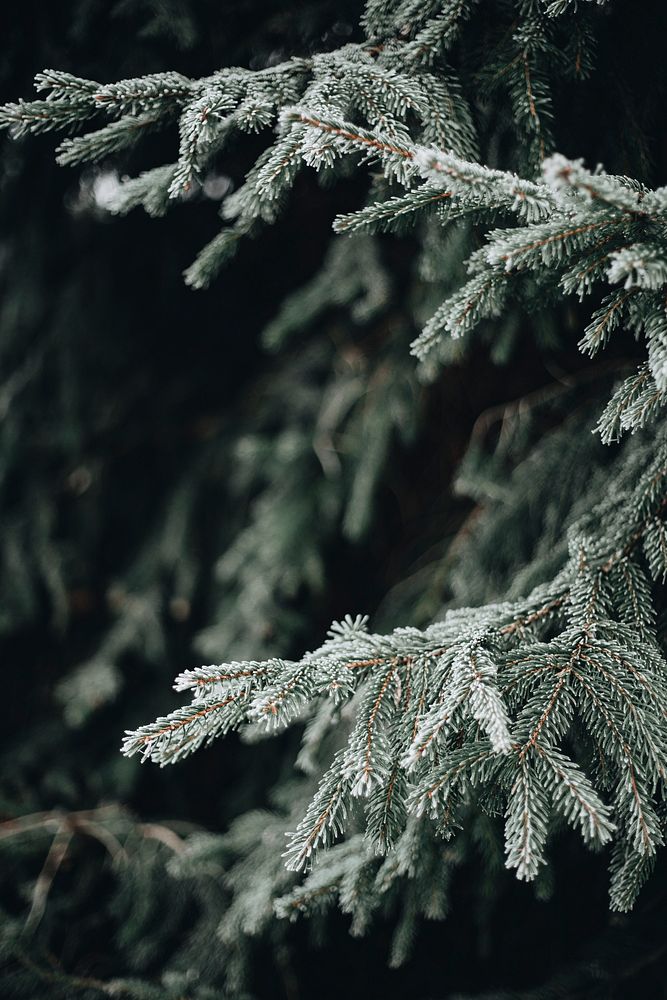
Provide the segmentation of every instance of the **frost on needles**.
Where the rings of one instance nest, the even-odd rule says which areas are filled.
[[[521,155],[515,171],[483,164],[475,115],[449,53],[483,10],[472,0],[417,3],[370,0],[363,18],[364,41],[256,71],[232,67],[195,81],[170,72],[104,85],[49,70],[36,78],[44,99],[4,106],[0,118],[16,133],[79,129],[60,145],[59,161],[67,165],[97,161],[131,147],[146,133],[177,122],[180,137],[174,160],[121,184],[112,209],[122,213],[139,206],[158,216],[198,185],[231,136],[272,129],[271,139],[240,187],[222,202],[223,227],[185,273],[188,284],[204,288],[243,241],[277,220],[299,173],[306,166],[328,179],[352,168],[370,167],[371,185],[365,206],[334,221],[338,236],[433,228],[460,234],[467,279],[441,299],[411,348],[424,377],[432,378],[451,357],[453,341],[467,342],[482,323],[500,323],[512,309],[533,312],[575,296],[593,303],[578,346],[593,356],[624,330],[645,343],[645,361],[622,380],[599,417],[596,432],[617,451],[604,484],[580,482],[588,507],[568,525],[568,552],[553,574],[519,598],[477,607],[456,607],[430,626],[375,635],[360,616],[334,624],[323,646],[299,659],[234,662],[185,671],[175,684],[192,702],[126,736],[124,753],[171,764],[231,730],[270,731],[304,723],[304,770],[317,768],[317,748],[335,734],[338,745],[284,852],[288,869],[309,871],[306,881],[278,904],[284,914],[308,908],[323,886],[343,886],[346,875],[373,861],[376,894],[399,872],[417,880],[431,872],[426,842],[452,837],[476,815],[504,818],[506,864],[523,880],[535,879],[546,860],[548,836],[561,820],[573,828],[592,849],[609,849],[611,906],[630,909],[664,839],[663,798],[667,759],[667,666],[652,596],[667,574],[667,438],[660,416],[667,391],[667,193],[554,152],[550,74],[568,64],[568,38],[577,38],[576,68],[583,79],[592,68],[596,3],[522,3],[510,53],[497,50]]]

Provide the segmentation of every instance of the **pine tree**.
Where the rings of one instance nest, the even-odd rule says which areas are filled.
[[[625,996],[659,989],[665,946],[654,936],[664,914],[664,795],[667,766],[667,664],[665,660],[667,449],[662,410],[667,394],[667,192],[657,112],[666,85],[659,72],[660,4],[648,4],[638,18],[627,3],[372,0],[326,33],[240,67],[228,65],[204,77],[161,69],[108,84],[58,69],[37,74],[38,100],[5,103],[0,119],[14,137],[61,131],[57,162],[84,170],[80,199],[112,213],[193,214],[220,200],[218,230],[185,269],[185,284],[210,296],[228,267],[246,275],[245,296],[261,300],[275,264],[262,247],[287,261],[295,240],[309,253],[309,219],[299,199],[336,213],[321,264],[298,289],[286,273],[280,303],[260,320],[268,362],[225,353],[232,370],[216,420],[198,428],[129,547],[121,584],[103,580],[114,620],[96,633],[87,657],[55,687],[68,726],[81,727],[122,703],[125,757],[175,765],[222,737],[238,729],[261,772],[275,745],[281,763],[245,794],[227,831],[142,820],[120,805],[29,813],[11,794],[4,840],[33,859],[35,832],[49,837],[26,912],[7,906],[3,941],[11,990],[47,979],[55,989],[136,996],[296,995],[300,917],[325,936],[342,911],[354,936],[391,926],[390,965],[405,965],[409,994],[511,996]],[[78,570],[68,563],[68,545],[91,557],[95,546],[58,523],[38,476],[21,472],[24,495],[39,498],[29,518],[7,493],[6,630],[10,635],[34,620],[44,591],[54,620],[65,622]],[[47,958],[60,932],[51,886],[80,836],[98,840],[115,869],[109,907],[126,956],[106,978],[81,974]],[[610,917],[595,909],[595,930],[540,970],[524,962],[525,941],[501,925],[532,904],[511,885],[509,869],[559,921],[572,922],[578,883],[585,879],[597,906],[607,883]],[[22,433],[43,390],[37,371],[54,367],[51,344],[40,339],[7,384],[6,456],[27,466]],[[152,665],[173,658],[174,624],[186,624],[206,665],[181,669],[174,686],[185,702],[167,712],[159,674],[146,683],[157,719],[151,722],[123,667],[134,656]],[[491,959],[477,975],[470,943],[450,981],[424,922],[444,920],[444,935],[464,907]],[[377,537],[398,564],[381,605],[374,550]],[[283,985],[263,983],[256,963],[267,948]],[[123,761],[109,768],[104,796],[121,800],[114,768],[138,769]],[[86,467],[76,467],[67,481],[75,494],[89,489]],[[86,367],[62,381],[91,398]],[[147,226],[142,251],[152,258],[158,247]],[[320,620],[331,610],[338,616],[322,641]],[[534,946],[549,950],[546,936],[532,926]],[[501,966],[508,953],[525,974]],[[96,516],[109,517],[110,491]],[[234,393],[235,362],[244,386]]]

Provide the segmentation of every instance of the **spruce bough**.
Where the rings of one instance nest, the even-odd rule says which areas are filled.
[[[42,100],[5,105],[0,118],[16,135],[60,129],[79,133],[62,141],[57,159],[67,165],[104,161],[135,146],[145,134],[178,123],[178,158],[118,184],[110,208],[120,214],[140,206],[153,216],[194,195],[237,136],[261,131],[270,139],[240,186],[221,201],[222,228],[184,274],[194,289],[207,287],[227,260],[289,208],[289,193],[305,167],[327,180],[365,169],[371,178],[366,203],[334,220],[337,237],[320,282],[288,302],[265,335],[272,347],[288,338],[300,305],[350,281],[348,260],[373,260],[378,233],[412,234],[421,249],[414,310],[424,321],[408,353],[391,357],[395,372],[412,364],[427,382],[479,340],[512,342],[512,328],[531,319],[535,336],[571,338],[574,312],[580,351],[592,357],[629,333],[643,345],[641,357],[603,400],[597,386],[590,395],[596,414],[572,412],[566,431],[550,430],[536,442],[529,460],[539,466],[559,440],[595,433],[614,452],[589,479],[585,465],[559,517],[559,543],[550,559],[525,560],[518,575],[529,585],[473,607],[458,599],[434,624],[375,634],[361,614],[334,624],[322,646],[298,660],[233,661],[184,671],[174,685],[191,703],[126,735],[123,752],[167,765],[236,728],[255,736],[296,724],[305,726],[297,767],[309,777],[307,795],[282,859],[289,870],[308,873],[300,882],[281,883],[273,905],[279,917],[314,912],[335,898],[362,931],[370,915],[400,883],[423,915],[445,915],[448,881],[437,849],[443,838],[455,844],[481,816],[504,828],[505,864],[522,880],[534,880],[547,862],[549,835],[565,822],[592,848],[608,850],[612,909],[630,910],[664,840],[664,791],[667,762],[667,666],[664,648],[663,587],[667,569],[667,448],[662,411],[667,391],[667,190],[557,153],[556,91],[569,86],[585,89],[596,74],[596,37],[612,4],[525,2],[487,6],[469,1],[370,0],[362,16],[360,41],[258,70],[223,69],[200,81],[167,72],[106,85],[50,70],[37,76]],[[406,417],[406,383],[399,376],[389,381],[388,406]],[[347,512],[349,538],[364,516]],[[510,153],[500,152],[505,131],[512,137]],[[469,544],[462,567],[475,560],[474,543]],[[488,42],[481,59],[475,41]]]

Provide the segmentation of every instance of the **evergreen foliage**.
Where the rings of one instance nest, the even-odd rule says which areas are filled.
[[[623,31],[633,14],[623,2],[368,0],[357,29],[339,22],[338,38],[197,78],[162,69],[107,85],[56,68],[36,75],[37,100],[4,104],[0,120],[15,139],[59,130],[58,164],[95,170],[87,198],[117,215],[141,208],[152,218],[219,199],[222,226],[183,272],[192,289],[212,289],[224,266],[248,267],[257,297],[272,275],[247,243],[288,225],[314,172],[322,200],[337,213],[320,268],[260,323],[271,366],[232,395],[213,427],[202,428],[107,598],[116,618],[55,688],[67,725],[81,728],[121,698],[133,726],[143,713],[122,666],[133,655],[155,665],[171,658],[172,623],[185,624],[200,605],[195,646],[213,664],[181,670],[174,687],[190,701],[167,714],[154,675],[149,686],[157,720],[127,731],[122,752],[161,764],[176,763],[234,730],[252,744],[295,728],[275,744],[284,764],[268,799],[246,797],[225,833],[139,819],[121,805],[29,812],[12,801],[0,836],[34,856],[35,838],[49,837],[25,916],[6,908],[2,943],[16,994],[47,978],[55,989],[145,997],[265,995],[252,970],[265,942],[291,996],[293,923],[309,916],[315,934],[338,907],[358,936],[389,919],[391,966],[411,961],[423,924],[457,912],[457,869],[475,872],[478,923],[507,884],[506,867],[544,899],[597,860],[580,853],[577,840],[604,857],[610,910],[621,913],[585,954],[540,976],[545,985],[518,996],[626,996],[620,984],[661,962],[664,949],[618,948],[619,919],[629,938],[642,926],[641,887],[664,916],[659,849],[664,845],[667,762],[667,678],[664,581],[667,576],[667,444],[662,407],[667,399],[667,190],[655,111],[666,86],[652,67],[646,92],[634,97],[645,32]],[[63,859],[87,836],[102,846],[114,875],[108,908],[120,928],[123,974],[104,980],[48,968],[50,893]],[[368,564],[389,491],[410,499],[421,528],[416,573],[391,589],[381,607],[351,607],[310,653],[298,653],[339,599],[330,597],[341,544]],[[8,603],[6,631],[31,623],[41,591],[64,628],[73,574],[48,510],[26,523],[10,496],[3,592],[25,595]],[[433,422],[433,399],[463,376],[473,386],[488,354],[510,374],[526,359],[530,377],[486,396],[458,440]],[[9,413],[15,394],[40,392],[35,373],[50,348],[45,340],[5,385]],[[457,500],[435,496],[428,463],[434,455],[456,469]],[[20,406],[6,423],[6,454],[22,459],[20,437],[30,411]],[[424,509],[436,501],[450,520],[431,529]],[[647,5],[646,31],[665,22],[656,5]],[[169,160],[154,167],[141,160],[143,145]],[[625,99],[612,107],[606,91],[611,76]],[[579,865],[558,870],[563,843]],[[82,469],[70,479],[73,492],[89,488]],[[214,526],[201,535],[202,510]]]

